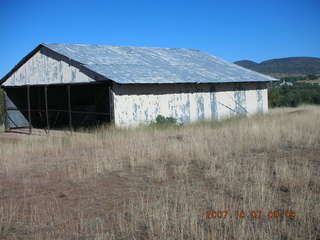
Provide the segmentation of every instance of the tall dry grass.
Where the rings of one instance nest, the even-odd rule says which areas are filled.
[[[111,128],[101,128],[89,133],[77,133],[43,137],[22,137],[16,141],[2,142],[0,148],[0,238],[20,239],[24,237],[30,239],[320,239],[320,108],[315,106],[303,106],[296,109],[274,109],[268,114],[239,119],[233,119],[220,122],[204,122],[183,127],[162,129],[146,128],[119,130]],[[208,210],[229,211],[228,217],[221,219],[215,218],[205,219]],[[257,219],[251,217],[250,212],[262,210],[262,216]],[[270,210],[280,212],[281,217],[267,217]],[[285,218],[285,211],[295,212],[296,216],[291,218]],[[244,211],[245,218],[236,217],[235,211]]]

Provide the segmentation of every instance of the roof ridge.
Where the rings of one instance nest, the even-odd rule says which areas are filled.
[[[106,47],[125,48],[142,48],[159,49],[178,50],[188,50],[198,52],[202,52],[202,51],[198,49],[186,48],[168,47],[149,46],[133,46],[117,45],[113,45],[97,44],[93,44],[75,43],[42,43],[40,44],[45,46],[56,45],[62,45],[69,46],[67,45],[74,46],[89,46]]]

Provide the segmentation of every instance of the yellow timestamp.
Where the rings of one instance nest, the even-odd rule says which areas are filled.
[[[247,211],[243,210],[237,210],[233,211],[225,210],[208,210],[204,218],[207,219],[224,219],[230,217],[238,219],[249,219],[247,218],[256,219],[264,218],[273,219],[277,219],[281,218],[292,219],[296,218],[297,216],[296,212],[291,210],[266,210],[268,211],[260,210],[251,210]]]

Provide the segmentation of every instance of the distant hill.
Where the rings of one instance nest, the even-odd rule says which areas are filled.
[[[243,60],[234,62],[236,64],[241,66],[245,68],[252,69],[252,70],[259,65],[259,64],[253,61],[247,60]]]
[[[246,68],[262,73],[269,75],[277,76],[290,75],[297,75],[316,74],[320,74],[320,58],[310,57],[290,57],[288,58],[284,58],[267,60],[260,63],[257,63],[253,61],[247,60],[243,60],[234,62],[234,63]]]

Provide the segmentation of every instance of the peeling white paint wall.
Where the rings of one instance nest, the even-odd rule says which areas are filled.
[[[32,57],[10,76],[3,84],[3,86],[12,86],[35,85],[58,84],[83,83],[94,82],[95,80],[91,78],[77,68],[71,65],[64,61],[60,60],[56,60],[53,56],[51,58],[49,52],[44,49],[39,50],[41,51],[36,52],[34,56]]]
[[[180,122],[192,122],[200,120],[217,119],[221,119],[240,114],[250,115],[255,113],[268,111],[267,88],[266,83],[247,83],[235,84],[232,83],[228,84],[181,84],[137,85],[121,85],[115,84],[113,87],[114,111],[115,124],[118,126],[135,126],[141,123],[147,123],[155,120],[158,115],[162,115],[166,117],[174,117]],[[241,100],[241,102],[237,102],[237,98]]]

